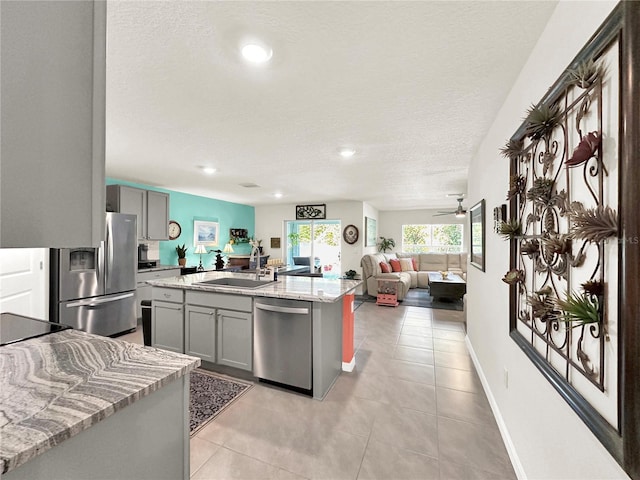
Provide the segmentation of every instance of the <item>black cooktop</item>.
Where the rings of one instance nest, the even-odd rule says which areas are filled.
[[[10,313],[0,313],[0,346],[6,345],[60,331],[72,328],[68,326],[46,321],[39,320],[24,316]]]

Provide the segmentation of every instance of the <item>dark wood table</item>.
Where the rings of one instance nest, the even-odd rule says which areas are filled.
[[[446,279],[443,279],[441,274],[438,272],[428,272],[430,289],[430,293],[433,298],[440,298],[452,300],[462,299],[462,298],[466,292],[466,281],[457,275],[452,273],[448,274]]]

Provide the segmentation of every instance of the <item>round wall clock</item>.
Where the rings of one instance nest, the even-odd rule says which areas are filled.
[[[343,237],[345,241],[349,244],[353,244],[356,243],[359,237],[359,232],[357,227],[353,225],[347,225],[344,230],[343,233]]]
[[[177,238],[181,235],[181,227],[179,223],[173,220],[171,220],[168,227],[169,239],[173,240]]]

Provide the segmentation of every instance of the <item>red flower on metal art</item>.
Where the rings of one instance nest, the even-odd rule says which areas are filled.
[[[585,136],[574,150],[571,158],[565,162],[565,166],[570,167],[575,167],[584,163],[592,157],[593,157],[600,144],[601,138],[599,132],[595,131]]]

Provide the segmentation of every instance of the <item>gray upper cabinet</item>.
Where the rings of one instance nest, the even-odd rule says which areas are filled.
[[[0,6],[0,83],[1,122],[0,207],[0,247],[58,247],[97,246],[104,237],[105,74],[106,68],[106,1],[57,2],[49,1],[1,1]]]
[[[137,214],[138,218],[138,240],[168,240],[169,202],[169,194],[122,185],[110,185],[106,187],[107,203],[107,210],[123,213]]]
[[[147,239],[152,240],[169,240],[168,228],[169,216],[169,194],[152,191],[147,191]]]
[[[137,215],[137,225],[138,239],[146,239],[146,231],[144,219],[146,218],[146,191],[141,189],[125,186],[107,186],[107,210]]]

